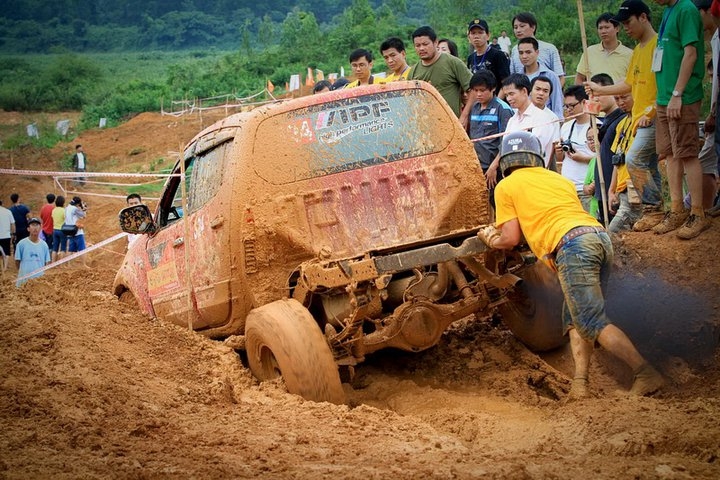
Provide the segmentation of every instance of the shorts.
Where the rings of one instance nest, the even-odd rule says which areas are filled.
[[[86,247],[84,238],[84,234],[79,234],[68,238],[69,242],[68,248],[68,252],[77,252],[85,250]]]
[[[699,149],[699,134],[698,126],[701,102],[697,102],[687,105],[682,105],[681,110],[681,119],[667,119],[667,106],[657,106],[656,136],[656,150],[659,155],[671,156],[677,159],[697,158]]]
[[[705,137],[705,141],[699,154],[699,158],[703,174],[714,175],[717,179],[718,173],[718,157],[715,148],[715,135],[714,134],[709,134]]]
[[[49,251],[52,251],[54,232],[47,233],[43,231],[42,234],[44,240],[48,246]]]
[[[11,251],[11,238],[3,238],[5,239],[0,239],[0,248],[2,248],[3,254],[9,256]]]
[[[67,238],[65,234],[61,230],[55,229],[53,232],[53,246],[52,251],[56,253],[60,252],[67,252]]]
[[[605,312],[605,305],[603,289],[607,282],[613,259],[613,249],[609,235],[605,232],[589,233],[572,238],[557,251],[555,260],[558,276],[565,300],[562,315],[564,334],[573,327],[583,339],[594,342],[605,327],[611,323]]]

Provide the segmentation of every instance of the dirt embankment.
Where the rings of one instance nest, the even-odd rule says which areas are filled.
[[[591,365],[591,399],[565,404],[573,363],[567,348],[540,356],[530,353],[502,327],[475,321],[457,322],[436,347],[418,354],[383,351],[361,365],[352,384],[344,384],[348,405],[315,404],[287,394],[280,382],[258,384],[233,349],[172,325],[143,317],[132,306],[118,302],[108,291],[125,246],[120,242],[89,255],[89,269],[74,261],[19,289],[14,288],[12,270],[0,280],[0,319],[4,328],[0,340],[0,478],[344,478],[355,479],[380,478],[618,478],[720,478],[720,358],[717,347],[720,324],[720,221],[695,241],[681,242],[670,236],[630,233],[616,239],[616,273],[608,291],[608,311],[668,378],[668,387],[652,398],[629,398],[619,393],[630,387],[630,373],[618,362],[599,350]],[[111,171],[136,171],[177,150],[202,127],[198,120],[143,114],[117,129],[87,132],[79,138],[96,168]],[[87,237],[95,243],[117,232],[115,214],[123,203],[120,199],[87,196],[92,205]],[[32,209],[39,209],[47,192],[56,190],[50,179],[4,176],[0,181],[0,194],[6,202],[11,191],[19,191]],[[58,156],[57,151],[24,151],[21,157],[27,168],[50,169]],[[0,157],[0,166],[8,167],[8,156]]]

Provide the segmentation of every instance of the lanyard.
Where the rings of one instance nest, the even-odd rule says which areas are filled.
[[[665,10],[659,31],[658,37],[658,41],[659,43],[662,39],[666,24],[671,13],[673,9],[681,0],[679,0],[673,6],[669,7]]]
[[[477,71],[478,67],[480,67],[485,68],[484,61],[485,58],[488,52],[491,47],[488,44],[485,51],[482,56],[478,63],[478,57],[477,52],[473,52],[474,54],[473,59],[474,67],[474,71]]]

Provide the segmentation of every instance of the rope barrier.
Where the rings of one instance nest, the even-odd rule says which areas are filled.
[[[94,197],[113,198],[121,199],[125,200],[127,196],[125,195],[118,195],[97,193],[85,191],[70,190],[66,190],[62,187],[60,187],[64,194],[78,195]],[[160,200],[160,197],[147,197],[143,195],[143,200],[149,200],[156,201]]]
[[[183,177],[180,173],[174,174],[170,173],[166,174],[153,174],[131,173],[119,173],[97,172],[71,172],[55,171],[25,170],[0,168],[0,174],[36,176],[47,176],[69,178],[94,177],[146,178],[169,177]]]
[[[80,257],[88,253],[127,236],[128,234],[124,232],[121,232],[111,237],[93,245],[79,252],[76,252],[57,261],[28,273],[18,278],[17,281],[22,281],[30,278],[38,274],[49,270]]]
[[[574,119],[586,113],[584,112],[565,117],[561,119],[554,120],[543,124],[523,128],[522,130],[529,130],[546,126],[567,121],[567,120]],[[477,142],[482,141],[489,140],[507,135],[515,132],[499,132],[501,133],[494,134],[479,138],[475,139],[471,139],[471,142]]]
[[[123,183],[105,182],[101,182],[86,180],[85,184],[101,185],[114,186],[133,187],[137,187],[149,185],[162,182],[166,179],[161,178],[149,182],[139,183]]]
[[[279,100],[266,88],[256,93],[245,97],[238,97],[233,94],[229,94],[212,97],[208,97],[191,102],[189,101],[177,101],[171,100],[171,105],[178,104],[183,104],[190,105],[190,108],[186,108],[175,112],[167,112],[161,107],[161,115],[167,115],[177,117],[187,114],[191,114],[196,111],[201,112],[222,109],[238,108],[244,106],[261,105],[269,103],[273,103]],[[219,99],[226,99],[224,104],[205,107],[200,106],[205,102]],[[256,102],[247,101],[261,96],[262,95],[268,95],[272,100],[264,100]],[[228,100],[232,98],[238,103],[229,103]]]

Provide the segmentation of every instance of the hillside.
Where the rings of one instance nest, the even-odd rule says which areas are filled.
[[[539,356],[530,353],[503,328],[476,321],[456,322],[437,347],[418,354],[381,352],[360,366],[353,384],[344,384],[348,405],[315,404],[286,393],[281,382],[258,384],[232,348],[159,320],[150,320],[109,293],[113,277],[125,251],[123,240],[88,255],[87,268],[78,260],[58,268],[16,290],[13,268],[0,279],[0,369],[4,372],[0,387],[0,478],[294,478],[298,479],[439,478],[445,479],[610,478],[720,478],[720,397],[720,356],[717,349],[720,330],[720,223],[716,220],[711,230],[692,242],[681,242],[671,236],[629,233],[616,240],[616,271],[608,293],[610,315],[630,334],[640,349],[670,380],[666,389],[652,398],[628,398],[620,393],[630,387],[630,373],[600,350],[591,366],[593,399],[565,404],[572,368],[570,353],[566,349]],[[146,171],[161,158],[170,163],[188,139],[217,117],[164,117],[147,112],[114,129],[85,131],[76,141],[84,145],[94,171]],[[124,200],[91,196],[89,186],[84,197],[91,206],[86,235],[92,244],[118,233],[116,215]],[[6,204],[10,193],[17,190],[36,213],[54,186],[50,177],[0,177],[0,195]],[[0,155],[0,168],[55,169],[63,152],[71,151],[75,142],[49,150],[32,150]],[[24,120],[2,112],[0,124]]]

